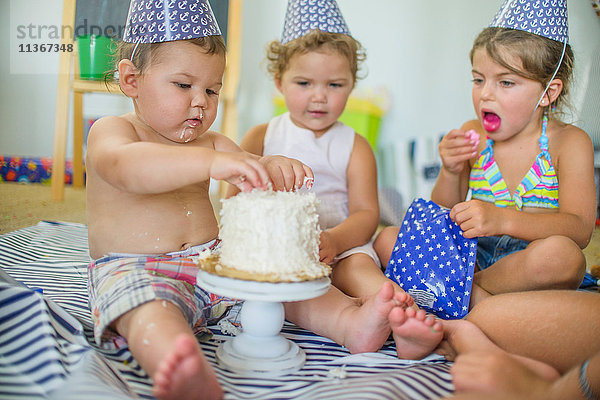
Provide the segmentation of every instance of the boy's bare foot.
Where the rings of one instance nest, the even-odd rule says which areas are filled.
[[[190,335],[183,334],[176,337],[174,350],[160,364],[154,376],[154,395],[162,400],[222,399],[223,392],[211,367],[206,360],[194,337]]]
[[[415,303],[413,298],[407,293],[403,291],[401,292],[396,292],[395,295],[394,301],[395,301],[397,305],[405,309],[409,307],[415,308],[418,309],[418,308]]]
[[[344,326],[351,326],[344,338],[343,345],[352,353],[373,352],[379,350],[389,337],[391,331],[389,326],[388,315],[393,308],[405,307],[402,294],[395,294],[391,282],[385,282],[379,292],[374,295],[361,300],[357,307],[349,308],[342,317],[353,319]]]
[[[441,322],[433,316],[428,316],[424,310],[416,310],[413,308],[407,308],[397,307],[392,309],[389,315],[389,322],[396,345],[397,354],[400,359],[407,359],[418,360],[432,353],[443,338],[443,328]]]

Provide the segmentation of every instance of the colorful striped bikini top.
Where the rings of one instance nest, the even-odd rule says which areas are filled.
[[[558,179],[548,151],[548,139],[546,133],[547,117],[544,116],[539,144],[541,151],[537,156],[533,164],[517,188],[513,198],[510,194],[493,155],[493,140],[487,138],[487,145],[471,169],[469,185],[471,198],[493,203],[500,207],[510,207],[515,206],[519,211],[524,207],[553,208],[559,208],[558,193]]]

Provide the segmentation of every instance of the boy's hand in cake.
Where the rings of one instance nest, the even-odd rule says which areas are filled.
[[[311,181],[315,179],[312,171],[309,167],[298,160],[278,155],[273,155],[269,156],[260,157],[259,162],[265,167],[273,185],[273,190],[290,191],[297,190],[303,186],[306,177]]]
[[[324,263],[329,265],[333,263],[334,260],[338,253],[336,244],[334,239],[331,234],[327,231],[323,231],[320,235],[319,252],[319,260]]]
[[[263,165],[255,158],[243,152],[215,152],[215,155],[210,164],[209,173],[211,178],[218,180],[224,180],[236,186],[242,191],[249,191],[255,188],[266,188],[269,181],[269,176]]]
[[[454,129],[444,136],[439,145],[439,151],[442,161],[444,169],[453,174],[458,174],[463,171],[466,161],[476,156],[479,144],[479,134],[474,130],[465,131]]]

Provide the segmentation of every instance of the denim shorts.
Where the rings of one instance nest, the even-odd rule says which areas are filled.
[[[492,265],[502,258],[508,255],[524,249],[527,247],[530,242],[512,237],[507,235],[501,236],[479,237],[477,247],[477,264],[480,270],[485,269]]]

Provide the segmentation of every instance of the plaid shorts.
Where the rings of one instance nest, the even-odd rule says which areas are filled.
[[[149,301],[160,300],[173,302],[180,309],[192,327],[197,332],[204,330],[207,325],[218,321],[238,301],[207,292],[196,285],[196,276],[199,270],[196,264],[198,253],[207,249],[211,251],[219,246],[218,239],[203,245],[195,246],[184,251],[158,255],[126,254],[111,254],[90,263],[88,270],[88,286],[90,307],[94,324],[95,341],[99,345],[106,342],[112,342],[119,347],[123,340],[110,325],[119,317]]]

